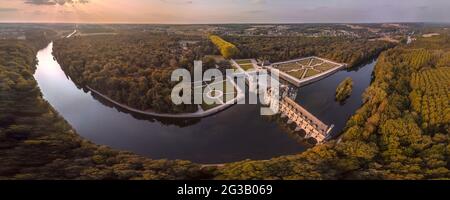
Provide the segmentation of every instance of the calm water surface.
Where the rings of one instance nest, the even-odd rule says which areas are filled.
[[[189,160],[200,163],[219,163],[237,161],[247,159],[267,159],[278,156],[298,153],[304,151],[308,147],[301,142],[294,139],[284,132],[277,123],[271,122],[260,116],[259,105],[236,105],[216,115],[204,119],[184,120],[157,119],[128,113],[113,106],[87,91],[79,88],[66,76],[52,56],[52,42],[47,47],[38,52],[37,57],[39,61],[35,75],[34,75],[45,98],[77,131],[83,137],[95,143],[112,147],[116,149],[130,151],[154,159],[178,159]],[[299,96],[297,100],[319,118],[328,124],[336,124],[332,134],[339,133],[346,121],[361,104],[361,95],[364,89],[369,85],[374,64],[373,62],[352,71],[342,71],[320,81],[299,89]],[[344,106],[334,102],[334,92],[337,85],[347,76],[352,77],[355,85],[352,95]]]

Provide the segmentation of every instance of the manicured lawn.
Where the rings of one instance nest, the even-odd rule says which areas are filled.
[[[225,96],[223,100],[225,102],[229,101],[231,100],[237,96],[237,90],[234,85],[235,84],[233,84],[228,80],[223,82],[223,91]],[[227,90],[230,90],[232,94],[232,97],[230,94],[231,99],[229,97],[228,99],[229,91]]]
[[[222,90],[220,93],[224,94],[216,97],[218,98],[224,102],[224,103],[233,99],[237,96],[237,90],[232,83],[228,80],[222,82],[216,83],[209,85],[212,88],[217,87],[220,85],[222,86]],[[205,102],[206,97],[207,98],[212,101],[215,98],[210,98],[204,95],[204,97],[203,95],[204,100],[201,106],[203,110],[207,111],[208,110],[216,107],[222,105],[220,104],[214,103],[210,105]],[[204,94],[205,94],[211,91],[208,87],[205,87],[204,92],[203,90]],[[215,97],[216,94],[218,94],[218,92],[214,92],[214,90],[211,94],[211,96]],[[230,93],[228,95],[227,90],[228,88],[232,88]],[[220,88],[214,88],[217,90]],[[230,95],[230,97],[227,96]]]
[[[308,59],[306,59],[298,61],[297,63],[300,64],[304,66],[308,66],[308,65],[311,60],[310,58]]]
[[[296,69],[301,69],[301,66],[299,64],[295,63],[286,63],[288,64],[284,64],[280,65],[277,67],[279,70],[284,72]]]
[[[322,73],[314,70],[309,69],[306,73],[305,78],[313,76],[319,74],[320,73]]]
[[[337,67],[337,65],[332,63],[324,62],[326,63],[324,63],[321,65],[315,67],[315,69],[319,70],[323,72],[331,69],[335,67]]]
[[[210,105],[205,102],[203,102],[201,106],[201,108],[205,111],[209,110],[221,105],[222,104],[214,104],[214,103]]]
[[[238,63],[239,65],[244,64],[250,64],[253,62],[251,60],[247,59],[243,60],[235,60],[237,64]]]
[[[315,66],[315,65],[323,63],[323,61],[318,59],[313,59],[311,63],[311,66]]]
[[[244,71],[248,71],[256,69],[253,67],[253,64],[240,64],[240,66]]]
[[[230,89],[231,92],[237,93],[237,91],[233,84],[228,80],[224,81],[219,83],[211,84],[210,87],[216,87],[216,85],[222,85],[223,92],[225,95],[228,91],[226,90]]]
[[[222,104],[214,102],[215,99],[213,98],[209,98],[206,94],[210,92],[211,91],[207,86],[204,91],[202,92],[204,92],[202,105],[201,106],[204,111],[206,111],[210,109],[214,108],[221,105]],[[213,91],[211,94],[213,96],[215,96],[216,92]],[[210,101],[215,103],[209,104],[205,101]]]
[[[296,78],[301,79],[305,71],[306,70],[301,70],[297,71],[289,72],[288,74]]]

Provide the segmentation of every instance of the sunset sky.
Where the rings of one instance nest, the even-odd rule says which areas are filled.
[[[104,23],[253,23],[294,23],[317,22],[411,22],[415,21],[430,22],[450,22],[450,0],[0,0],[0,22],[51,22]]]

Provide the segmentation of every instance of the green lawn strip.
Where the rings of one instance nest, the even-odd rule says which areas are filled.
[[[213,101],[214,99],[207,97],[209,96],[203,95],[203,101],[201,106],[204,111],[206,111],[221,105],[221,104],[214,103],[210,104],[209,104],[205,101]],[[206,93],[210,91],[208,90],[203,94],[208,94]]]
[[[240,66],[244,71],[248,71],[253,70],[255,69],[253,65],[254,64],[240,64]]]
[[[327,71],[335,67],[337,67],[337,65],[336,64],[328,63],[322,63],[324,64],[314,67],[314,68],[323,72],[326,71]]]
[[[308,65],[311,60],[310,58],[308,59],[306,59],[298,61],[297,63],[300,64],[304,66],[308,66]]]
[[[253,62],[251,60],[247,59],[243,60],[235,60],[237,64],[238,63],[239,65],[244,64],[250,64]]]
[[[303,68],[302,70],[290,72],[288,74],[296,78],[301,79],[305,71]]]
[[[311,66],[312,66],[323,63],[323,61],[318,59],[313,59],[312,63],[311,61]]]
[[[237,95],[237,90],[233,83],[232,85],[231,80],[227,80],[223,82],[223,89],[224,95],[225,97],[223,98],[227,98],[226,97],[228,93],[228,88],[233,88],[232,93],[233,93],[233,97],[234,99]],[[228,102],[227,101],[231,100],[231,99],[224,99],[224,102]]]
[[[286,63],[288,64],[283,64],[278,66],[278,68],[279,70],[284,72],[292,70],[299,69],[301,68],[301,66],[295,63]]]
[[[207,111],[221,105],[222,104],[214,104],[214,103],[210,105],[204,102],[203,102],[201,106],[201,108],[205,111]]]
[[[308,69],[308,71],[306,73],[305,78],[313,76],[318,74],[322,72],[320,72],[310,69]]]

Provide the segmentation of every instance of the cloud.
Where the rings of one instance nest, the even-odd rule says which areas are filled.
[[[27,4],[38,5],[60,5],[71,4],[75,4],[79,3],[84,4],[89,2],[89,0],[25,0],[26,5]]]

